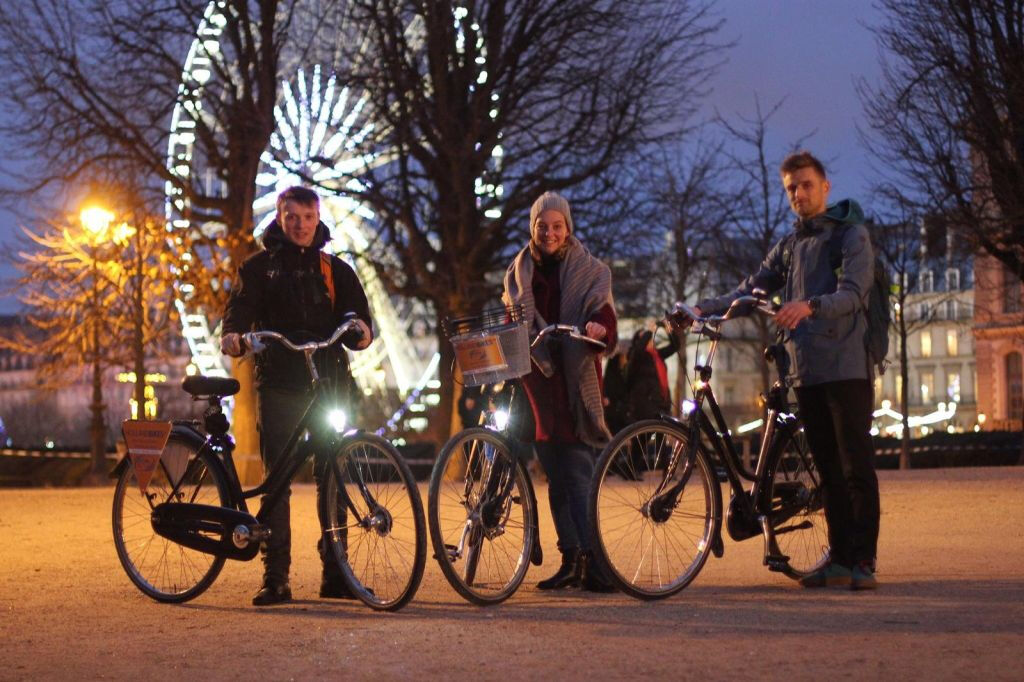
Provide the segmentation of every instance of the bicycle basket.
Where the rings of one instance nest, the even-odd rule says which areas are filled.
[[[462,372],[464,386],[476,386],[494,383],[526,375],[531,371],[529,336],[521,305],[486,310],[477,315],[445,319],[441,326],[454,348],[457,362]]]

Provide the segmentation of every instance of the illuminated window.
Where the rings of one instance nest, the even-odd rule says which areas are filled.
[[[954,356],[958,355],[958,333],[956,329],[947,330],[946,339],[946,343],[947,355]]]
[[[921,357],[928,358],[932,356],[932,345],[931,330],[925,329],[920,333],[921,353]]]
[[[959,372],[951,372],[947,374],[947,390],[946,388],[947,398],[952,401],[959,402],[961,401],[960,389],[961,381]]]
[[[934,396],[934,372],[922,372],[920,380],[920,391],[922,404],[927,404],[931,402]]]

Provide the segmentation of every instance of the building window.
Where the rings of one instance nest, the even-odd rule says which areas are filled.
[[[1012,352],[1006,356],[1005,361],[1007,396],[1007,419],[1018,420],[1024,419],[1024,368],[1022,368],[1022,355],[1018,352]]]
[[[922,404],[926,405],[932,401],[935,393],[934,388],[934,372],[922,372],[920,376],[920,391]]]
[[[920,333],[921,353],[921,357],[928,358],[932,356],[932,345],[931,330],[925,329]]]
[[[948,329],[946,335],[946,345],[947,355],[952,356],[958,355],[958,333],[956,329]]]
[[[953,320],[957,319],[957,300],[948,300],[945,305],[946,315],[946,319]]]
[[[918,319],[923,320],[928,320],[930,316],[930,308],[928,303],[920,303],[918,306]]]
[[[946,283],[947,291],[953,292],[960,290],[960,274],[958,270],[954,268],[946,270]]]
[[[961,399],[960,376],[958,372],[947,372],[947,387],[946,391],[948,400],[960,403]]]
[[[919,282],[919,293],[932,293],[934,288],[934,280],[932,270],[926,269],[920,273]]]
[[[1016,313],[1022,310],[1021,296],[1024,291],[1022,291],[1022,283],[1004,263],[1003,268],[1003,285],[1002,289],[1003,299],[1003,312],[1008,313]]]

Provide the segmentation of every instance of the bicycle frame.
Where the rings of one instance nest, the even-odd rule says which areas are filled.
[[[652,516],[669,513],[687,483],[703,436],[722,464],[732,493],[730,504],[729,533],[735,540],[742,540],[764,532],[767,555],[779,554],[765,519],[771,511],[772,500],[767,489],[775,471],[768,470],[771,454],[799,429],[799,421],[788,409],[788,381],[786,377],[788,364],[781,361],[784,351],[778,343],[766,349],[766,359],[776,362],[778,377],[764,398],[767,410],[754,471],[748,469],[739,453],[710,383],[714,358],[722,337],[718,328],[709,323],[703,323],[696,333],[711,339],[706,361],[694,367],[697,378],[694,384],[692,410],[681,420],[664,416],[665,421],[677,424],[688,436],[684,447],[672,453],[665,476],[647,505]],[[714,546],[717,555],[721,549],[721,524],[717,524]],[[669,487],[666,483],[674,477],[680,464],[685,468],[678,481]],[[744,480],[751,482],[749,491],[744,489]]]

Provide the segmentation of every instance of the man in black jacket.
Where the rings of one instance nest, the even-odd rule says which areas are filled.
[[[277,216],[262,236],[262,250],[243,262],[231,291],[224,316],[221,350],[229,356],[242,355],[241,334],[253,330],[278,331],[296,342],[327,338],[342,322],[345,315],[354,312],[363,336],[357,341],[342,340],[355,350],[366,348],[372,340],[371,321],[366,295],[352,268],[338,258],[320,251],[330,240],[329,230],[320,220],[318,195],[305,187],[292,187],[278,195]],[[263,463],[269,469],[281,457],[288,439],[309,403],[311,381],[303,356],[272,344],[256,357],[256,382],[259,405],[258,423]],[[288,577],[290,565],[290,494],[288,490],[267,518],[271,534],[263,548],[264,576],[262,586],[253,598],[253,605],[270,605],[291,599]],[[356,396],[345,352],[323,351],[317,361],[319,374],[340,379],[351,399]],[[322,597],[348,597],[338,569],[321,538],[318,545],[323,563]],[[322,476],[316,475],[317,493],[322,494]]]

